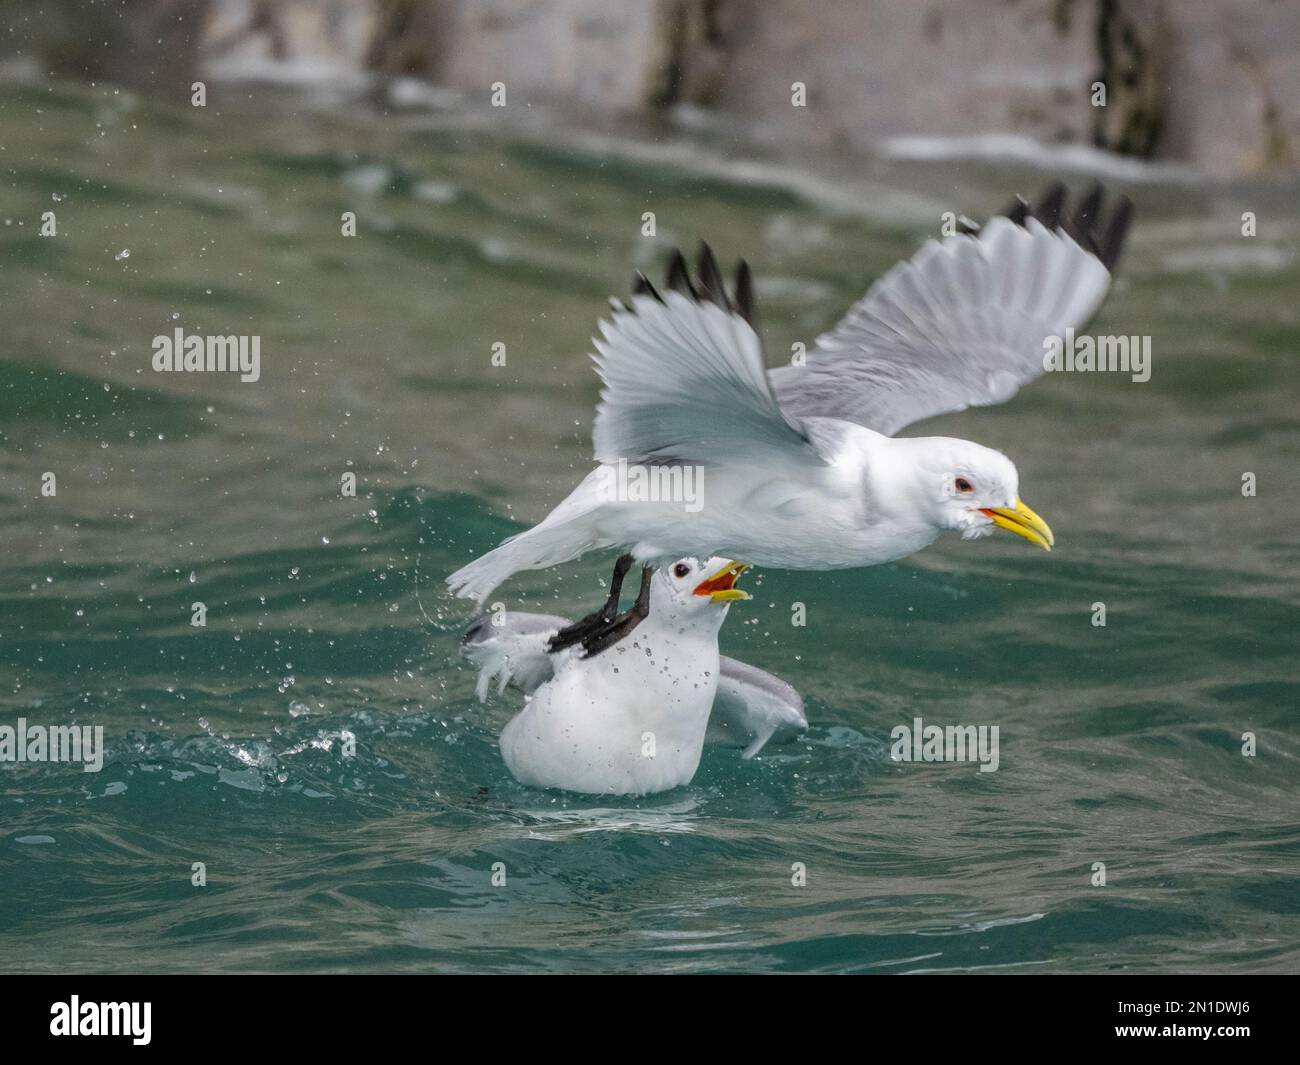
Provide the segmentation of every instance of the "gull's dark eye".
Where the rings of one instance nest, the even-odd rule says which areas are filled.
[[[673,571],[674,575],[678,578],[684,578],[690,574],[690,566],[684,563],[679,563],[674,566]]]
[[[973,491],[973,485],[965,478],[959,477],[954,480],[954,486],[957,492],[964,493],[969,493]]]

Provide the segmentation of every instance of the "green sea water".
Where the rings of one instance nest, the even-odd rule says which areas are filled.
[[[1048,178],[1016,165],[907,163],[735,147],[662,130],[494,129],[493,117],[310,109],[250,88],[217,92],[204,110],[56,83],[0,87],[0,679],[1,721],[104,726],[104,767],[0,763],[0,971],[717,972],[1279,972],[1300,969],[1300,545],[1299,209],[1295,186],[1207,185],[1168,176],[1124,184],[1139,214],[1120,279],[1093,331],[1151,336],[1154,371],[1145,385],[1118,374],[1050,374],[1007,405],[934,420],[908,432],[966,436],[1003,450],[1019,464],[1023,496],[1052,523],[1059,545],[1050,556],[1010,537],[942,542],[898,564],[841,573],[757,572],[722,632],[723,651],[782,676],[804,693],[811,727],[805,739],[743,762],[735,749],[709,748],[692,785],[648,800],[609,801],[530,790],[509,778],[495,742],[518,697],[479,704],[456,644],[472,610],[442,591],[445,574],[541,516],[587,472],[597,381],[587,358],[596,320],[636,267],[657,270],[672,246],[707,238],[722,258],[753,263],[770,365],[829,326],[874,278],[937,231],[943,210],[981,217]],[[152,371],[150,342],[175,330],[260,336],[261,380]],[[1000,726],[999,770],[892,762],[890,730],[913,721]],[[577,615],[599,598],[608,556],[514,578],[495,595],[509,607]],[[39,235],[44,211],[55,212],[57,236]],[[358,236],[340,235],[345,211],[356,212]]]

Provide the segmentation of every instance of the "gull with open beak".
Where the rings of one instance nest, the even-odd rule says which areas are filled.
[[[725,655],[720,655],[717,686],[704,742],[741,748],[744,761],[756,757],[768,743],[786,744],[796,740],[809,729],[803,699],[796,689],[779,677]],[[554,676],[557,661],[563,661],[568,652],[552,653],[547,647],[556,633],[570,624],[566,619],[551,615],[512,610],[483,613],[468,626],[461,643],[461,652],[479,671],[475,690],[481,702],[486,702],[494,685],[499,695],[508,685],[529,697]],[[736,601],[747,594],[734,586],[741,567],[728,565],[696,587],[696,594],[713,586],[710,602]],[[683,558],[673,565],[692,566],[693,560]],[[730,583],[730,587],[720,587],[719,577]]]
[[[959,438],[894,436],[912,422],[968,407],[1001,403],[1044,371],[1045,341],[1085,326],[1106,296],[1132,213],[1125,199],[1107,213],[1098,185],[1072,210],[1058,184],[1033,207],[1021,199],[981,229],[963,221],[960,233],[926,243],[914,258],[886,272],[833,330],[819,338],[803,363],[766,371],[754,310],[751,273],[742,261],[730,293],[711,252],[704,246],[694,278],[676,252],[662,292],[639,274],[633,296],[602,323],[595,362],[604,385],[592,433],[598,467],[537,526],[509,540],[447,578],[454,593],[481,601],[514,571],[555,565],[595,549],[622,548],[614,584],[637,562],[649,567],[671,558],[721,553],[759,565],[797,569],[832,569],[883,564],[919,551],[948,530],[970,540],[1003,528],[1048,551],[1055,542],[1048,524],[1020,499],[1018,470],[1001,452]],[[609,497],[609,472],[630,467],[698,467],[699,499],[626,500]],[[578,641],[593,654],[643,621],[645,602],[621,616],[607,605],[558,635],[556,646]]]
[[[523,709],[503,729],[499,744],[508,769],[521,782],[531,786],[594,794],[641,795],[664,791],[690,782],[697,770],[719,687],[720,661],[717,636],[731,603],[750,598],[735,582],[747,566],[730,560],[682,558],[653,572],[648,582],[650,610],[634,633],[630,631],[596,657],[572,647],[548,653],[549,632],[524,632],[511,637],[493,632],[490,618],[472,626],[466,638],[467,655],[481,666],[480,695],[494,675],[504,683],[516,675],[531,693]],[[761,719],[766,710],[756,702],[753,718]]]

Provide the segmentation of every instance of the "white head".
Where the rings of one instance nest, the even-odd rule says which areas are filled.
[[[660,567],[652,577],[650,618],[678,626],[717,630],[725,619],[730,603],[749,599],[750,595],[736,587],[737,579],[749,565],[720,557],[713,557],[704,561],[688,557]]]
[[[991,534],[996,526],[1005,528],[1050,551],[1055,539],[1049,527],[1018,495],[1018,473],[1014,464],[1002,453],[969,441],[942,437],[894,439],[903,462],[910,504],[935,528],[959,532],[967,540]]]

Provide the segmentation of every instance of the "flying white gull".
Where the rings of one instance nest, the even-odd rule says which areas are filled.
[[[776,676],[725,655],[720,655],[717,687],[704,742],[743,748],[742,759],[753,759],[768,742],[783,744],[794,740],[808,728],[803,699],[793,687]],[[499,615],[483,614],[470,624],[462,641],[462,653],[480,670],[476,686],[479,699],[485,701],[494,682],[500,693],[508,685],[529,696],[554,676],[556,655],[548,650],[550,639],[571,622],[559,616],[513,611]]]
[[[516,779],[531,786],[601,794],[650,794],[689,783],[697,770],[719,687],[720,657],[716,638],[731,602],[749,597],[735,585],[745,565],[716,557],[703,562],[686,557],[655,571],[643,570],[642,582],[651,608],[643,624],[602,657],[581,656],[576,648],[548,654],[546,645],[563,620],[539,616],[546,627],[536,632],[529,621],[507,636],[494,633],[490,618],[481,619],[466,633],[466,654],[483,667],[478,688],[482,697],[494,675],[504,684],[514,675],[531,694],[522,710],[505,727],[499,740],[503,758]]]
[[[1018,470],[1003,454],[969,441],[939,437],[897,438],[892,435],[915,421],[968,407],[1002,403],[1043,371],[1044,340],[1084,327],[1104,299],[1129,223],[1132,205],[1124,198],[1103,218],[1103,190],[1099,184],[1072,211],[1058,183],[1032,208],[1023,199],[984,226],[927,242],[913,258],[890,269],[809,352],[805,364],[766,371],[754,318],[750,269],[740,262],[734,298],[727,292],[713,256],[705,245],[694,282],[679,252],[673,255],[663,293],[638,274],[634,295],[601,324],[595,361],[604,385],[592,433],[598,467],[536,527],[510,539],[447,578],[455,594],[481,601],[511,573],[565,562],[593,549],[620,547],[622,572],[635,561],[649,566],[675,557],[720,555],[792,570],[878,565],[912,554],[949,529],[970,540],[1002,527],[1049,551],[1055,539],[1048,525],[1019,498]],[[677,500],[634,501],[610,492],[611,470],[683,465],[703,470],[701,499],[694,507]],[[579,640],[594,654],[641,621],[635,614],[615,616],[607,606],[561,635],[559,645]]]

